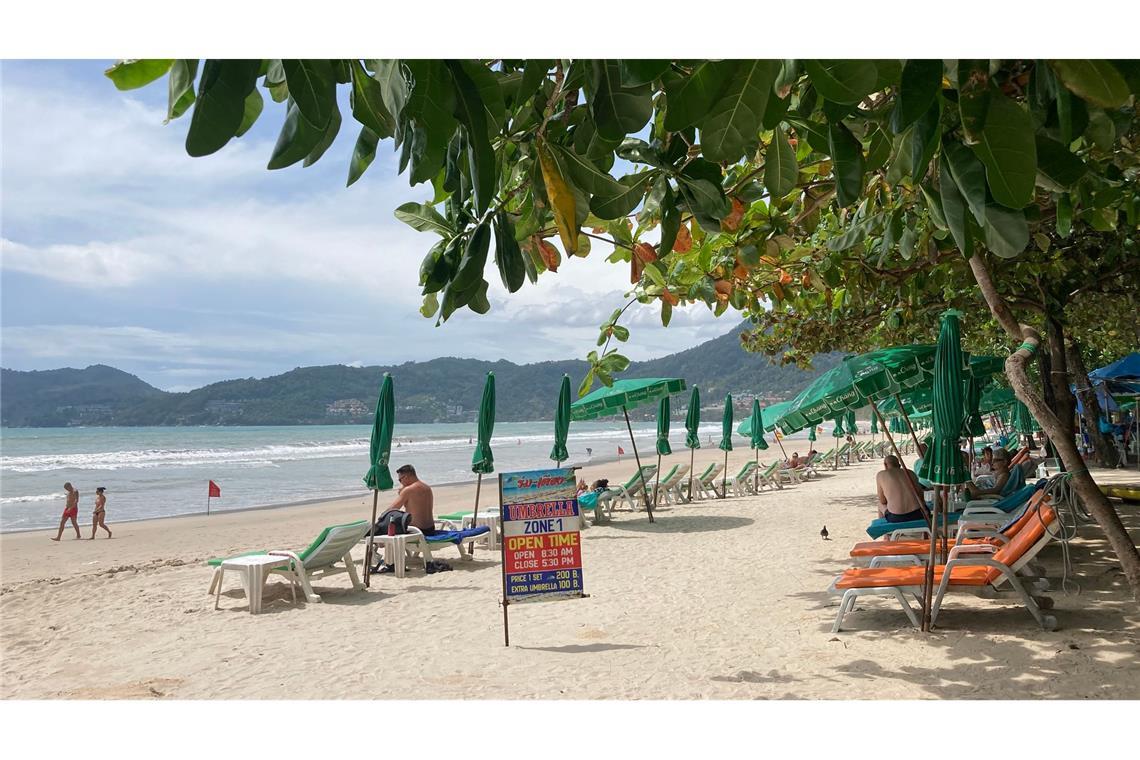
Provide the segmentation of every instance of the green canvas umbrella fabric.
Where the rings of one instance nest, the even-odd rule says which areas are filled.
[[[871,425],[870,430],[871,434],[876,434],[879,432],[878,419],[878,415],[872,413],[871,418]]]
[[[788,400],[761,408],[762,432],[771,432],[776,428],[778,419],[790,408],[792,401]],[[737,433],[742,436],[748,437],[752,435],[754,415],[750,414],[737,426]]]
[[[763,436],[763,416],[759,400],[754,398],[753,402],[751,420],[760,420],[760,424],[750,425],[750,448],[760,450],[767,450],[768,446]]]
[[[964,399],[966,414],[962,435],[969,438],[979,437],[985,435],[985,428],[979,409],[982,393],[982,386],[986,381],[977,377],[972,376],[966,379]]]
[[[966,414],[964,401],[963,362],[958,311],[950,310],[943,315],[934,366],[932,423],[933,432],[918,476],[935,485],[956,485],[970,480],[969,472],[961,454],[959,442]]]
[[[557,462],[569,460],[569,453],[566,445],[571,417],[570,407],[571,403],[571,389],[569,376],[564,374],[562,380],[556,409],[554,433],[555,441],[549,458]]]
[[[1042,429],[1025,404],[1018,399],[1015,398],[1012,417],[1012,426],[1019,434],[1026,435],[1032,435]]]
[[[857,427],[854,409],[849,409],[846,415],[844,423],[845,432],[853,435],[857,433]]]
[[[390,490],[394,485],[389,466],[391,443],[394,425],[394,402],[393,381],[389,374],[385,372],[378,398],[370,441],[369,461],[370,465],[363,480],[369,489]]]
[[[838,438],[842,438],[845,434],[843,427],[843,415],[838,415],[834,420],[835,424],[832,433],[833,437]]]
[[[594,419],[619,413],[623,408],[627,410],[648,403],[656,401],[662,397],[685,390],[686,386],[684,379],[666,378],[617,379],[609,388],[603,386],[593,391],[586,396],[571,404],[571,419],[577,421]]]
[[[493,455],[490,443],[495,421],[495,381],[493,373],[489,372],[487,376],[479,410],[476,447],[472,459],[472,472],[486,474],[494,471]]]
[[[817,441],[817,429],[815,425],[809,426],[808,441]]]
[[[666,456],[672,454],[672,450],[668,439],[670,426],[670,401],[668,396],[665,396],[660,399],[657,423],[657,434],[656,447],[657,453],[661,456]]]
[[[725,407],[722,422],[722,438],[719,444],[719,448],[723,451],[728,452],[732,451],[733,447],[731,439],[732,435],[733,416],[732,399],[731,394],[727,394],[725,398]]]
[[[700,398],[698,386],[693,386],[691,392],[686,418],[686,446],[691,449],[700,449],[699,435],[700,413]]]

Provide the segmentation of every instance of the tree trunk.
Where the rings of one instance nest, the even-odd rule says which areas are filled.
[[[1047,374],[1043,374],[1041,378],[1048,378],[1048,391],[1045,397],[1051,408],[1055,409],[1067,439],[1075,438],[1074,422],[1076,407],[1075,399],[1070,388],[1070,381],[1065,350],[1065,335],[1063,325],[1054,316],[1046,314],[1046,335],[1049,351],[1040,355],[1046,358]]]
[[[1117,467],[1119,457],[1115,446],[1110,446],[1100,430],[1099,421],[1101,413],[1097,396],[1091,385],[1079,346],[1075,340],[1070,337],[1067,349],[1068,364],[1072,378],[1083,408],[1082,418],[1085,428],[1101,462],[1108,467]]]
[[[1040,348],[1041,338],[1037,330],[1016,320],[1010,307],[994,286],[988,267],[981,254],[974,254],[969,260],[971,269],[990,310],[1004,330],[1013,338],[1023,341],[1006,361],[1006,372],[1017,397],[1027,406],[1053,441],[1067,470],[1071,473],[1071,483],[1077,494],[1103,531],[1106,538],[1119,560],[1135,601],[1140,604],[1140,556],[1112,505],[1099,488],[1080,457],[1072,437],[1064,438],[1061,421],[1031,384],[1025,367]]]

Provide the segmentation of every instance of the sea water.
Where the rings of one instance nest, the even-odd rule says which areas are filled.
[[[368,467],[370,425],[326,426],[70,428],[0,429],[0,532],[57,527],[65,501],[64,482],[70,482],[81,491],[80,522],[89,524],[96,486],[107,488],[108,523],[206,512],[209,479],[221,486],[221,497],[210,500],[210,512],[368,495],[362,479]],[[474,423],[442,424],[399,424],[395,430],[390,463],[392,471],[402,464],[413,464],[421,478],[433,485],[475,481],[471,468],[475,430]],[[497,423],[492,443],[496,472],[554,467],[549,455],[553,444],[553,422]],[[612,477],[625,477],[632,473],[633,454],[624,420],[572,422],[568,440],[569,466],[614,458],[620,445],[626,452]],[[645,464],[655,456],[656,425],[644,422],[634,425],[635,440]],[[720,420],[700,427],[702,447],[715,447],[720,437]],[[674,451],[684,450],[684,424],[673,423],[671,440]],[[734,436],[735,448],[748,448],[747,438]]]

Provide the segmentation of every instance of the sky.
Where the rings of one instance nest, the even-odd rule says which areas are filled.
[[[418,266],[436,236],[414,231],[392,216],[400,203],[430,200],[430,185],[412,186],[398,174],[391,140],[382,143],[367,174],[350,188],[345,187],[348,163],[357,132],[344,101],[345,124],[332,147],[313,167],[266,170],[285,107],[266,98],[265,110],[250,132],[209,157],[192,159],[183,150],[189,114],[164,126],[167,94],[165,79],[141,89],[120,93],[102,73],[113,60],[0,61],[0,366],[22,370],[109,364],[165,390],[187,390],[227,378],[271,376],[300,366],[339,364],[365,366],[453,356],[522,363],[583,357],[594,348],[598,325],[625,302],[628,268],[604,262],[611,249],[597,242],[588,259],[574,259],[510,296],[489,264],[491,312],[483,316],[462,309],[441,326],[419,314]],[[718,320],[703,304],[675,310],[669,329],[661,328],[658,307],[634,306],[624,320],[634,333],[622,352],[638,361],[679,351],[728,332],[738,321],[732,313]]]

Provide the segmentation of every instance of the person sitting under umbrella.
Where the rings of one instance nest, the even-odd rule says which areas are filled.
[[[972,482],[965,483],[964,488],[970,499],[975,499],[985,496],[994,496],[1001,495],[1003,489],[1010,476],[1009,462],[1010,456],[1004,448],[996,448],[993,453],[992,461],[993,471],[993,485],[988,487],[980,486]]]
[[[800,469],[803,465],[803,461],[799,456],[798,452],[793,452],[792,456],[787,462],[788,466],[793,469]]]
[[[892,454],[883,458],[883,470],[877,474],[876,480],[879,503],[879,516],[886,518],[888,522],[906,522],[925,518],[915,487],[919,482],[914,473],[903,469],[898,458]]]

